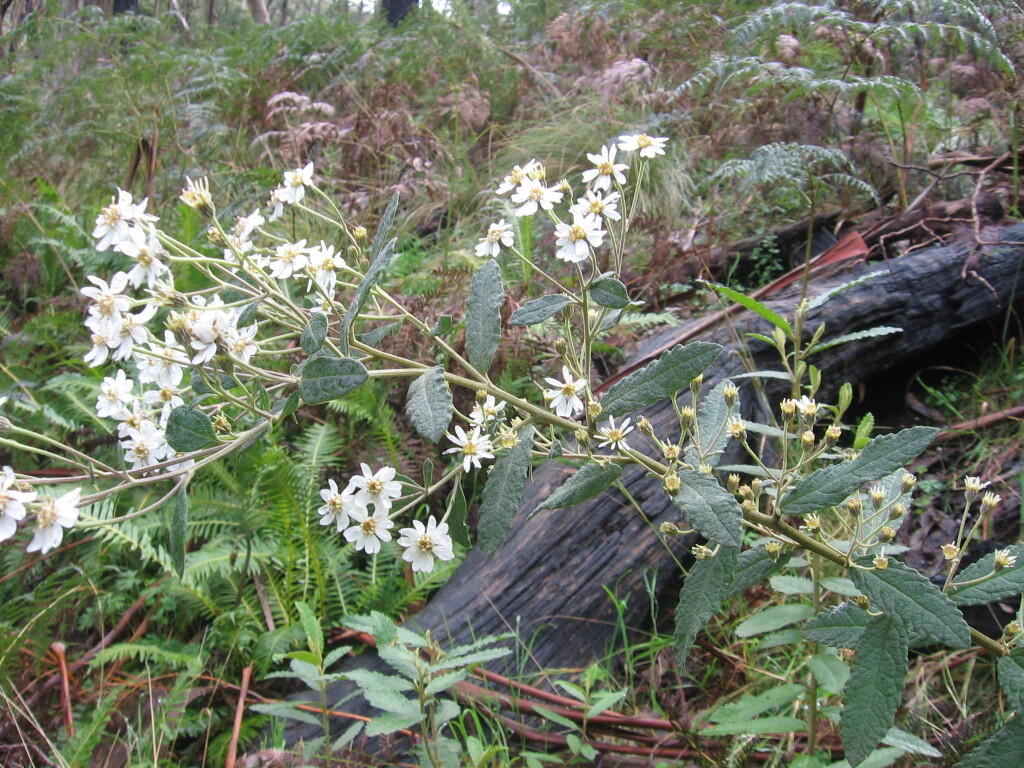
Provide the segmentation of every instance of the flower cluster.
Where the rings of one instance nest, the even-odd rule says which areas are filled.
[[[78,487],[56,498],[41,497],[26,483],[17,479],[11,467],[5,466],[0,473],[0,542],[6,541],[15,535],[19,523],[31,512],[36,515],[36,529],[26,551],[44,554],[60,545],[64,529],[73,527],[77,520],[81,491]]]

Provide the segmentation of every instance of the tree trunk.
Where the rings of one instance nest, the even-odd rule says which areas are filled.
[[[671,604],[681,582],[675,558],[682,558],[696,539],[682,535],[665,544],[657,530],[661,521],[687,525],[661,488],[660,481],[636,466],[626,468],[620,478],[633,500],[613,488],[574,508],[529,514],[573,470],[552,459],[536,469],[504,547],[489,561],[475,547],[451,579],[408,624],[455,643],[514,629],[530,650],[525,675],[546,668],[583,668],[604,655],[615,641],[619,610],[627,627],[649,626],[651,598]],[[883,274],[851,288],[810,312],[805,328],[826,324],[826,338],[883,325],[900,326],[902,333],[834,347],[812,361],[823,371],[822,399],[831,399],[843,382],[860,383],[951,341],[984,321],[1005,315],[1010,301],[1024,301],[1020,264],[1024,254],[1024,224],[983,230],[985,239],[1005,243],[978,251],[961,244],[925,249],[883,263],[857,266],[840,275],[812,281],[809,296],[819,295],[869,271]],[[631,362],[639,366],[676,344],[698,339],[722,344],[723,350],[705,375],[705,387],[746,371],[738,348],[745,345],[755,370],[778,370],[777,354],[763,343],[746,339],[748,332],[769,333],[767,322],[749,312],[742,312],[695,337],[686,326],[665,331],[642,345]],[[789,392],[786,383],[767,378],[764,398],[754,393],[749,379],[739,380],[743,417],[763,422],[765,402],[773,406]],[[670,401],[664,401],[643,410],[658,435],[674,439],[679,423]],[[797,298],[793,293],[766,302],[776,313],[791,317]],[[315,735],[314,730],[301,725],[285,734],[289,742]],[[738,452],[725,456],[723,463],[748,463]],[[376,663],[373,652],[361,656],[360,665]],[[343,689],[337,687],[328,698],[338,700]],[[617,609],[609,592],[622,602]],[[345,709],[360,708],[354,700]]]
[[[418,0],[381,0],[380,5],[380,10],[384,15],[388,24],[392,27],[397,27],[413,8],[418,7]]]
[[[269,27],[270,21],[267,6],[265,0],[248,0],[249,9],[255,23]]]

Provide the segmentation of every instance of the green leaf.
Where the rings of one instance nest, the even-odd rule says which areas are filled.
[[[314,312],[310,314],[310,319],[308,324],[303,330],[300,337],[300,343],[301,347],[306,353],[311,355],[320,350],[326,338],[328,327],[328,320],[327,315],[322,312]]]
[[[1015,564],[1011,567],[1001,569],[989,578],[979,583],[957,588],[955,582],[963,583],[983,578],[993,573],[995,552],[988,554],[954,576],[954,586],[947,592],[956,605],[974,605],[988,603],[1012,597],[1024,593],[1024,541],[1006,549],[1007,554],[1017,558]]]
[[[818,685],[833,694],[838,694],[842,692],[849,677],[850,669],[846,663],[833,653],[823,651],[807,659],[806,666],[814,675]]]
[[[467,677],[470,671],[468,668],[460,668],[445,673],[432,678],[425,689],[426,695],[435,695],[444,691]]]
[[[618,691],[606,691],[596,694],[593,698],[592,702],[585,715],[588,720],[608,710],[613,706],[625,698],[629,692],[626,689]]]
[[[526,302],[520,307],[513,311],[508,321],[508,326],[527,326],[537,324],[553,316],[573,302],[571,298],[563,294],[552,294],[543,296]]]
[[[485,555],[492,556],[504,542],[510,530],[521,499],[531,461],[533,442],[533,426],[528,426],[519,430],[517,444],[499,454],[489,475],[483,492],[479,515],[478,534],[478,543]]]
[[[736,635],[743,638],[751,637],[773,631],[793,624],[815,615],[812,607],[802,604],[783,604],[769,607],[759,611],[739,624],[736,629]]]
[[[252,324],[261,303],[261,300],[256,300],[247,305],[238,316],[235,324],[236,328],[244,328]]]
[[[386,735],[411,727],[420,723],[423,717],[419,710],[415,712],[401,713],[385,713],[375,717],[366,724],[365,731],[366,736],[371,737]]]
[[[782,594],[789,595],[812,595],[814,592],[814,582],[810,578],[790,575],[778,575],[771,577],[770,582],[771,588]]]
[[[886,326],[879,326],[872,328],[857,332],[842,335],[821,343],[814,345],[806,354],[815,354],[840,345],[864,339],[894,334],[903,332],[902,328]]]
[[[874,419],[873,414],[867,413],[860,420],[856,429],[853,445],[854,450],[859,451],[863,449],[870,441],[870,435],[874,428]]]
[[[431,671],[439,671],[455,667],[468,667],[505,657],[511,653],[510,649],[503,647],[497,647],[477,650],[470,653],[465,653],[443,657],[441,660],[431,665]]]
[[[846,759],[854,767],[863,762],[892,727],[896,712],[901,702],[907,668],[908,636],[905,627],[893,617],[886,615],[871,617],[859,640],[849,679],[845,688],[843,712],[840,727]]]
[[[379,346],[383,339],[390,335],[394,335],[400,328],[402,324],[400,320],[382,325],[365,332],[356,335],[357,340],[366,345],[375,348]]]
[[[214,445],[218,442],[209,416],[200,409],[182,405],[172,410],[168,419],[166,429],[166,436],[167,442],[175,451],[186,452],[198,451]]]
[[[390,262],[397,239],[384,242],[393,223],[399,200],[399,195],[397,191],[390,200],[373,239],[370,254],[370,264],[363,278],[358,285],[348,309],[340,324],[339,339],[339,346],[343,355],[347,355],[349,350],[349,335],[353,324],[362,310],[371,291]]]
[[[623,468],[618,464],[599,464],[593,461],[580,468],[535,508],[534,513],[542,509],[558,509],[572,506],[595,497],[604,491],[620,477]]]
[[[739,557],[728,596],[733,596],[763,582],[770,576],[785,566],[791,558],[791,553],[784,553],[779,556],[777,561],[773,560],[764,546],[757,546],[743,552]]]
[[[682,669],[696,636],[719,610],[729,592],[739,553],[737,548],[722,546],[714,557],[696,561],[685,579],[675,614],[674,650],[677,666]]]
[[[715,725],[699,730],[702,735],[769,734],[802,733],[806,731],[806,722],[802,719],[790,716],[772,716],[739,722],[728,722]]]
[[[499,343],[501,334],[501,320],[500,309],[503,298],[503,288],[500,268],[497,262],[492,259],[484,263],[473,277],[469,292],[465,322],[466,337],[465,344],[466,352],[470,362],[478,371],[485,373],[490,367]]]
[[[677,472],[681,485],[680,490],[673,498],[673,502],[693,527],[711,542],[732,547],[739,547],[742,542],[742,513],[736,498],[720,485],[713,475],[694,470],[681,469]]]
[[[840,285],[814,297],[809,301],[807,306],[808,310],[814,309],[824,304],[833,297],[851,288],[877,277],[887,276],[891,273],[885,270],[878,270],[862,275],[846,283]]]
[[[850,579],[843,577],[823,577],[820,581],[821,586],[834,593],[847,597],[855,597],[860,594],[860,590],[856,586]]]
[[[789,322],[761,303],[736,290],[723,285],[699,280],[729,299],[754,312],[784,332],[788,337],[793,338],[793,330]]]
[[[564,727],[574,730],[578,730],[578,725],[573,721],[560,714],[556,713],[545,707],[537,705],[533,705],[535,713],[548,720]]]
[[[802,629],[804,637],[819,644],[839,648],[856,648],[860,637],[868,623],[869,615],[855,603],[847,602],[823,611],[806,623]]]
[[[300,618],[301,624],[311,651],[314,653],[318,660],[322,659],[324,651],[324,641],[322,629],[319,620],[311,608],[304,601],[296,601],[295,606]]]
[[[444,367],[434,366],[415,379],[409,387],[406,408],[406,414],[419,434],[432,443],[438,442],[444,435],[451,421],[454,411],[453,399],[444,377]]]
[[[303,402],[313,405],[336,399],[354,390],[367,380],[368,374],[361,362],[352,358],[324,355],[307,361],[303,368],[298,390]]]
[[[1010,654],[999,659],[997,665],[999,682],[1013,709],[1017,711],[1019,715],[1024,714],[1024,646],[1017,646]]]
[[[695,466],[702,463],[715,467],[721,459],[723,451],[730,437],[727,426],[730,410],[725,403],[724,388],[728,385],[734,385],[731,381],[725,380],[720,382],[709,392],[701,397],[698,409],[696,428],[696,441],[688,444],[684,453],[685,462]],[[738,398],[734,408],[738,408]]]
[[[274,401],[270,409],[271,413],[278,416],[283,419],[289,416],[295,412],[301,402],[301,396],[297,390],[290,393],[287,398],[284,398]]]
[[[935,641],[957,649],[970,646],[969,628],[958,609],[948,596],[921,574],[897,561],[890,560],[888,568],[867,570],[855,569],[850,572],[850,577],[860,590],[870,598],[872,611],[881,610],[905,627],[911,635],[921,634]],[[863,566],[870,566],[871,560],[863,560],[858,563]]]
[[[1018,712],[1014,717],[1006,722],[1003,727],[972,750],[955,764],[954,768],[1020,768],[1022,755],[1024,755],[1024,714]]]
[[[467,518],[468,507],[464,492],[461,485],[461,478],[457,478],[449,498],[450,511],[448,517],[449,534],[455,542],[468,548],[471,544],[469,529],[466,522]]]
[[[429,333],[433,336],[442,336],[447,334],[451,331],[453,323],[451,315],[441,315],[435,322]]]
[[[297,705],[287,702],[275,702],[266,704],[252,704],[250,708],[259,713],[296,721],[313,725],[318,725],[322,726],[322,720],[318,719],[314,714],[304,710],[298,709]]]
[[[925,740],[894,726],[888,732],[882,740],[883,744],[901,749],[906,753],[915,754],[936,758],[942,758],[942,753]]]
[[[590,298],[600,306],[612,309],[621,309],[631,304],[625,284],[612,277],[603,277],[594,281],[591,285],[589,291]]]
[[[806,691],[805,687],[799,684],[785,684],[768,690],[760,694],[743,696],[739,701],[721,705],[711,713],[710,718],[713,722],[719,723],[743,721],[752,719],[771,710],[784,706],[796,700]]]
[[[345,673],[346,678],[353,681],[362,689],[402,691],[411,691],[415,689],[412,682],[396,675],[388,675],[368,669],[353,669]]]
[[[931,427],[918,426],[906,429],[894,434],[884,435],[871,440],[856,458],[816,470],[798,483],[795,488],[784,496],[780,505],[780,512],[784,514],[805,515],[840,504],[867,482],[875,480],[902,468],[920,454],[931,442],[938,430]]]
[[[720,345],[703,342],[694,342],[686,345],[677,345],[640,370],[633,373],[610,387],[601,400],[603,412],[609,416],[620,417],[671,396],[676,392],[688,387],[690,382],[709,367],[721,350]]]
[[[176,494],[169,535],[169,548],[172,563],[179,578],[183,576],[185,568],[185,549],[187,541],[188,497],[185,483]]]

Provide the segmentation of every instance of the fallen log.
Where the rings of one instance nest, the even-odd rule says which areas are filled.
[[[619,615],[629,628],[649,624],[651,597],[672,600],[680,579],[676,563],[697,540],[682,535],[666,543],[657,528],[663,520],[686,526],[658,481],[636,466],[627,468],[620,478],[630,497],[613,487],[595,499],[568,509],[530,514],[573,470],[551,459],[534,470],[509,537],[502,549],[490,560],[474,547],[451,579],[409,623],[455,643],[515,629],[524,648],[516,675],[561,669],[579,670],[605,655],[616,640]],[[921,250],[876,265],[850,260],[844,273],[812,281],[809,296],[819,295],[871,271],[880,274],[839,294],[811,312],[805,326],[811,331],[824,322],[827,338],[883,325],[901,327],[902,333],[829,348],[816,362],[823,374],[822,400],[832,396],[844,381],[857,384],[951,340],[980,323],[1005,313],[1011,303],[1023,303],[1024,224],[983,230],[988,245],[961,243]],[[700,340],[721,343],[723,350],[705,376],[705,386],[747,372],[745,357],[755,370],[778,368],[771,348],[745,338],[746,331],[767,332],[766,322],[747,311],[729,314],[728,321],[701,333]],[[783,397],[778,381],[766,380],[766,398],[757,398],[747,383],[740,388],[744,418],[763,421],[759,410]],[[683,339],[693,340],[687,326],[667,330],[643,343],[631,362],[648,360]],[[643,411],[658,434],[675,440],[679,424],[667,400]],[[785,295],[765,301],[776,313],[791,317],[798,294],[798,284]],[[319,734],[301,725],[285,734],[289,742]],[[331,691],[332,702],[344,695],[341,687]]]

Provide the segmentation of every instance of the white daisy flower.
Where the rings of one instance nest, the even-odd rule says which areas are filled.
[[[578,263],[586,260],[590,253],[589,247],[598,247],[602,244],[605,233],[598,218],[592,214],[574,215],[572,224],[561,222],[557,224],[555,229],[557,250],[555,254],[557,258],[570,262]]]
[[[133,240],[120,241],[113,249],[133,259],[136,263],[127,274],[128,283],[137,289],[144,284],[150,288],[158,281],[170,272],[169,267],[161,262],[159,257],[167,253],[160,244],[156,236],[155,232],[152,228],[144,241],[141,245]]]
[[[63,537],[63,529],[73,527],[78,520],[78,511],[77,506],[80,500],[81,488],[70,491],[57,499],[43,499],[41,507],[37,509],[37,528],[27,548],[28,553],[39,551],[42,555],[60,545]]]
[[[517,217],[534,215],[539,209],[550,210],[562,200],[563,194],[557,187],[548,188],[539,180],[528,178],[522,182],[511,197],[512,202],[522,205],[513,212]]]
[[[97,287],[87,287],[80,289],[81,293],[95,302],[88,309],[88,316],[85,325],[95,333],[106,336],[120,328],[122,315],[131,310],[132,298],[124,293],[128,283],[128,275],[123,272],[117,272],[109,283],[93,275],[88,275],[87,279]]]
[[[593,190],[611,190],[613,182],[623,186],[626,182],[626,177],[622,172],[628,169],[628,165],[614,162],[617,148],[613,146],[603,146],[599,154],[592,154],[588,153],[587,158],[596,166],[582,173],[582,182],[592,185]]]
[[[619,192],[615,191],[603,196],[598,191],[588,190],[585,195],[569,208],[570,213],[581,216],[589,214],[605,217],[607,219],[617,221],[621,219],[617,207],[620,197]]]
[[[630,419],[624,419],[620,426],[616,427],[613,417],[610,417],[607,425],[603,427],[599,427],[597,431],[601,439],[598,445],[599,448],[608,447],[618,450],[625,446],[625,436],[635,428],[630,425]]]
[[[10,466],[5,466],[0,474],[0,542],[8,540],[15,535],[17,528],[17,523],[25,518],[26,514],[25,504],[33,502],[37,499],[37,494],[33,491],[19,491],[13,489],[16,479],[13,470]]]
[[[584,378],[574,379],[567,366],[562,366],[563,382],[551,377],[544,380],[554,389],[544,391],[544,397],[549,406],[560,418],[571,418],[584,411],[584,404],[580,396],[586,391],[587,382]]]
[[[173,452],[167,443],[164,431],[149,421],[142,421],[137,428],[128,428],[127,437],[120,444],[125,450],[125,461],[131,463],[133,470],[142,469],[158,463],[169,457]]]
[[[306,240],[303,239],[295,243],[286,243],[276,247],[276,257],[270,260],[269,265],[271,276],[281,279],[286,279],[306,268],[308,261],[307,255],[310,249],[306,248]]]
[[[140,204],[134,204],[131,193],[118,189],[118,197],[116,202],[112,199],[110,204],[102,209],[96,220],[92,236],[97,239],[96,250],[104,251],[124,241],[129,240],[141,245],[145,243],[145,233],[142,227],[145,223],[156,221],[157,217],[144,213],[148,201],[144,199]]]
[[[471,466],[480,469],[482,459],[493,459],[493,446],[489,437],[481,434],[479,427],[474,427],[471,433],[467,434],[460,426],[455,426],[455,435],[447,433],[447,438],[456,445],[444,451],[443,454],[456,453],[462,453],[463,472],[469,472]]]
[[[309,250],[306,269],[312,279],[307,286],[307,293],[311,288],[314,281],[327,295],[333,295],[337,281],[337,272],[348,267],[345,261],[340,255],[335,253],[335,247],[321,241],[320,245]]]
[[[483,403],[476,402],[470,414],[469,419],[471,424],[481,427],[486,426],[489,422],[499,418],[506,405],[504,401],[497,402],[493,395],[487,395]]]
[[[321,517],[319,525],[327,525],[336,524],[338,531],[342,531],[348,523],[350,513],[357,508],[353,494],[347,490],[339,493],[336,482],[331,478],[328,482],[329,487],[321,490],[320,495],[325,504],[318,508],[318,513]]]
[[[437,524],[434,517],[430,515],[426,525],[414,519],[412,528],[404,528],[399,531],[400,536],[397,543],[403,548],[403,559],[411,563],[413,572],[429,572],[433,570],[435,557],[446,562],[454,558],[452,538],[447,535],[448,527],[446,523]]]
[[[135,357],[140,383],[149,384],[153,383],[163,386],[179,386],[184,378],[184,368],[190,364],[184,350],[176,341],[173,332],[165,329],[163,346],[154,341],[148,344],[148,353],[140,351]]]
[[[144,343],[148,336],[148,331],[145,325],[156,313],[157,309],[154,304],[148,304],[140,312],[135,314],[127,313],[122,316],[120,328],[108,337],[107,343],[113,350],[111,357],[116,361],[131,359],[134,352],[134,345]]]
[[[400,482],[393,480],[397,473],[395,468],[388,466],[381,467],[376,473],[371,472],[370,468],[366,463],[361,463],[362,476],[355,476],[350,479],[348,489],[357,488],[355,496],[356,503],[365,509],[372,503],[376,509],[387,510],[391,509],[393,501],[401,496],[402,487]]]
[[[655,138],[650,137],[645,133],[635,135],[623,135],[619,137],[618,148],[626,152],[639,151],[640,157],[652,159],[658,155],[665,155],[664,147],[668,139],[663,137]]]
[[[524,180],[531,177],[542,168],[538,161],[531,159],[525,166],[521,167],[518,165],[514,166],[513,170],[509,175],[505,176],[496,191],[496,195],[502,195],[512,191],[518,187]]]
[[[136,399],[132,392],[134,382],[127,378],[125,371],[119,369],[113,377],[105,377],[100,388],[100,394],[97,400],[96,409],[97,415],[102,418],[120,418],[119,415],[127,411],[129,406],[134,403]]]
[[[356,506],[349,512],[349,516],[356,524],[344,530],[344,536],[347,541],[355,543],[356,550],[365,552],[369,554],[376,554],[381,550],[381,541],[390,541],[392,537],[388,529],[393,528],[393,523],[387,516],[387,511],[377,508],[371,516],[366,510]]]
[[[313,163],[308,163],[304,168],[291,170],[284,173],[283,183],[280,188],[279,197],[280,202],[287,204],[299,203],[303,199],[305,192],[305,187],[312,185]]]
[[[499,255],[501,246],[511,248],[514,243],[514,234],[511,224],[507,224],[503,218],[490,225],[486,234],[475,247],[475,253],[479,258],[495,257]]]

